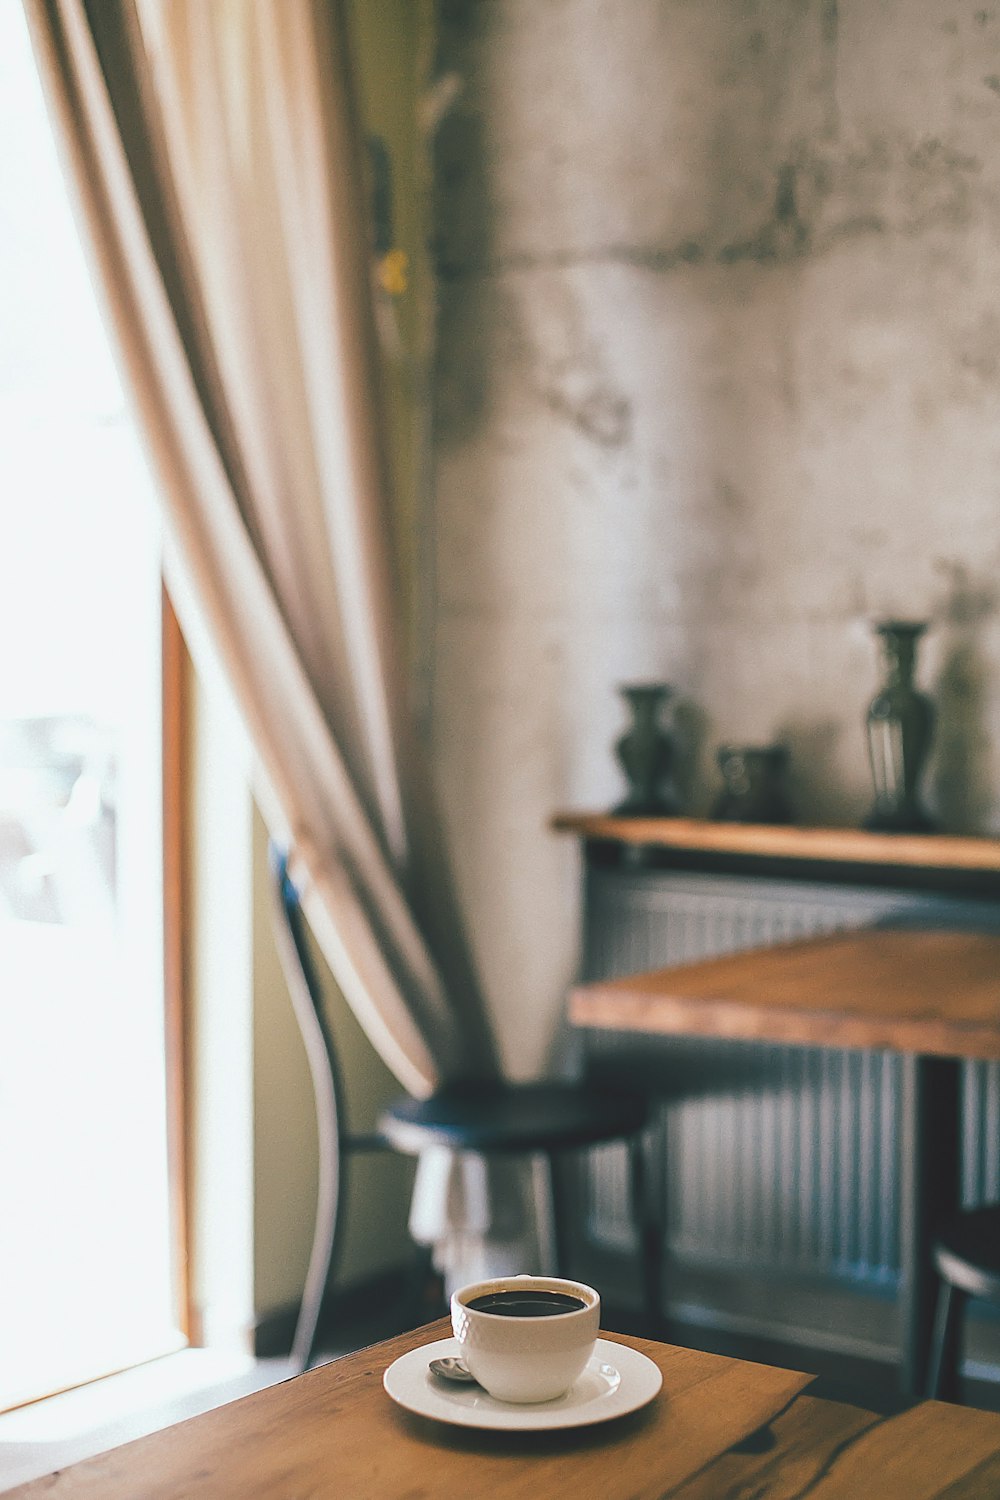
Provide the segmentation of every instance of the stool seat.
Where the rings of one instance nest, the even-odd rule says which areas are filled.
[[[636,1136],[647,1124],[647,1108],[644,1099],[587,1085],[564,1082],[510,1083],[488,1080],[447,1085],[426,1099],[400,1098],[387,1107],[379,1119],[379,1132],[394,1149],[406,1154],[416,1154],[433,1144],[482,1153],[525,1153],[569,1150]]]
[[[941,1277],[970,1296],[1000,1303],[1000,1204],[960,1213],[937,1233],[934,1249],[935,1264]]]

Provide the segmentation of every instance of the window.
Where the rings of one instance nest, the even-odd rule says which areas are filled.
[[[18,0],[0,2],[0,398],[0,1205],[0,1409],[144,1360],[179,1345],[168,1170],[164,1007],[161,590],[155,505],[78,238]]]

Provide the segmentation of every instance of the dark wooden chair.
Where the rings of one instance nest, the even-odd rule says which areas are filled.
[[[629,1149],[633,1213],[639,1237],[644,1312],[654,1328],[659,1320],[662,1240],[658,1193],[647,1189],[648,1109],[646,1097],[581,1082],[510,1083],[494,1079],[472,1079],[448,1084],[424,1100],[402,1095],[381,1112],[376,1133],[352,1134],[346,1127],[341,1079],[334,1042],[325,1014],[321,988],[310,950],[298,892],[289,874],[287,856],[271,848],[278,946],[309,1062],[317,1106],[320,1176],[314,1243],[293,1345],[293,1363],[305,1370],[313,1357],[322,1299],[335,1258],[341,1230],[340,1207],[344,1160],[356,1153],[389,1150],[415,1156],[435,1144],[486,1155],[525,1155],[545,1160],[556,1275],[569,1275],[568,1199],[563,1191],[560,1157],[594,1146],[622,1141]]]
[[[936,1399],[957,1400],[963,1314],[970,1298],[978,1298],[1000,1305],[1000,1208],[999,1204],[961,1212],[947,1221],[936,1235],[933,1250],[934,1265],[939,1278],[938,1297],[929,1365],[928,1394]]]

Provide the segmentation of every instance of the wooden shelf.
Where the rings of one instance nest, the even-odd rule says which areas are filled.
[[[601,814],[564,812],[554,816],[551,825],[554,831],[572,833],[586,839],[704,853],[957,871],[1000,871],[1000,838],[937,834],[883,834],[856,829],[740,824],[685,818],[626,818]]]

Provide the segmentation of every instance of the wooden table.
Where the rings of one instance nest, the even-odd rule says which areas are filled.
[[[960,1058],[1000,1059],[1000,936],[988,933],[900,928],[871,928],[771,947],[579,987],[570,995],[569,1018],[580,1027],[849,1048],[889,1049],[903,1054],[900,1186],[902,1381],[905,1392],[918,1396],[925,1388],[934,1288],[929,1246],[935,1222],[957,1206],[959,1183]]]
[[[653,1358],[663,1372],[663,1389],[648,1407],[617,1421],[564,1433],[512,1434],[459,1429],[413,1416],[394,1405],[381,1387],[383,1372],[398,1355],[448,1333],[444,1319],[12,1491],[10,1496],[81,1500],[296,1500],[455,1500],[572,1497],[576,1500],[652,1500],[669,1494],[687,1500],[717,1500],[738,1496],[791,1500],[808,1492],[812,1500],[853,1500],[871,1492],[872,1475],[877,1475],[879,1497],[924,1500],[947,1493],[951,1500],[1000,1493],[1000,1416],[928,1402],[893,1419],[804,1396],[808,1375],[618,1335],[607,1335]]]

